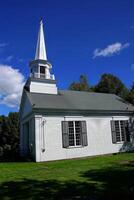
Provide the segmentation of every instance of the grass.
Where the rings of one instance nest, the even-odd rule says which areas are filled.
[[[22,200],[27,199],[38,200],[36,199],[42,200],[46,199],[55,200],[55,199],[60,200],[80,199],[87,200],[117,200],[115,199],[134,200],[134,153],[126,153],[124,154],[120,154],[108,156],[104,156],[81,159],[73,160],[55,161],[51,162],[37,163],[30,162],[16,163],[0,163],[0,200]]]

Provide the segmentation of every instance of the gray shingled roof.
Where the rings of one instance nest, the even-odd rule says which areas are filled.
[[[31,93],[27,92],[26,93],[30,102],[31,102],[31,105],[34,105],[34,108],[41,109],[54,109],[73,110],[84,110],[91,111],[95,110],[102,111],[133,111],[134,113],[134,106],[125,102],[119,97],[113,94],[98,93],[82,92],[79,91],[59,90],[58,95],[52,94],[51,94]]]

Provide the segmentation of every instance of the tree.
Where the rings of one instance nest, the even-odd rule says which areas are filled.
[[[128,97],[127,95],[127,100],[132,104],[134,105],[134,83],[133,83],[129,92]]]
[[[17,153],[17,152],[19,148],[19,114],[16,112],[12,113],[9,113],[8,117],[8,121],[10,129],[9,133],[10,139],[10,144],[12,148],[12,151]]]
[[[74,82],[70,84],[69,89],[69,90],[84,91],[90,91],[90,87],[86,76],[85,75],[81,75],[79,79],[79,82]]]
[[[8,117],[6,116],[0,116],[0,157],[6,158],[10,158],[16,156],[18,152],[19,148],[19,115],[16,111],[15,113],[9,113]]]
[[[112,93],[117,95],[123,98],[124,99],[126,99],[128,94],[128,90],[124,84],[123,84],[119,78],[111,74],[103,74],[101,77],[101,78],[98,84],[94,87],[94,91],[96,92],[105,93]]]

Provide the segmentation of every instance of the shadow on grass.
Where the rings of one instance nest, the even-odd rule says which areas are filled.
[[[55,180],[33,180],[25,179],[21,181],[17,181],[5,182],[0,186],[0,199],[3,200],[9,199],[12,200],[22,200],[27,199],[38,200],[48,200],[46,199],[55,200],[72,200],[76,199],[89,200],[117,200],[115,199],[122,200],[134,200],[134,169],[133,162],[129,163],[123,161],[120,165],[96,170],[90,170],[82,172],[78,175],[83,178],[83,182],[71,180],[62,182]]]
[[[43,181],[31,180],[25,179],[25,180],[18,182],[7,182],[1,185],[0,192],[0,199],[3,200],[7,199],[14,200],[22,200],[26,199],[39,200],[47,200],[45,199],[57,200],[82,199],[93,199],[93,192],[95,189],[95,185],[93,184],[89,184],[85,182],[82,182],[82,183],[74,181],[61,183],[61,182],[54,180]]]
[[[115,165],[111,167],[107,167],[102,169],[95,170],[91,170],[87,171],[82,174],[82,177],[84,177],[88,180],[102,183],[102,189],[100,192],[100,194],[99,199],[118,200],[130,200],[134,199],[134,161],[123,161],[125,162],[120,162],[120,164],[119,165]]]

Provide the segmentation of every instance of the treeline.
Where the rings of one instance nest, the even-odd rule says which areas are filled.
[[[70,84],[69,89],[71,90],[84,91],[91,92],[108,93],[116,94],[117,95],[124,99],[126,101],[134,105],[134,82],[131,87],[131,88],[128,89],[122,81],[117,77],[111,74],[103,74],[101,77],[100,81],[94,86],[90,86],[90,85],[86,76],[85,75],[81,75],[78,82],[74,82]]]
[[[9,113],[8,116],[3,116],[5,115],[0,116],[0,160],[14,160],[18,158],[19,156],[19,114],[16,112],[12,113]]]

